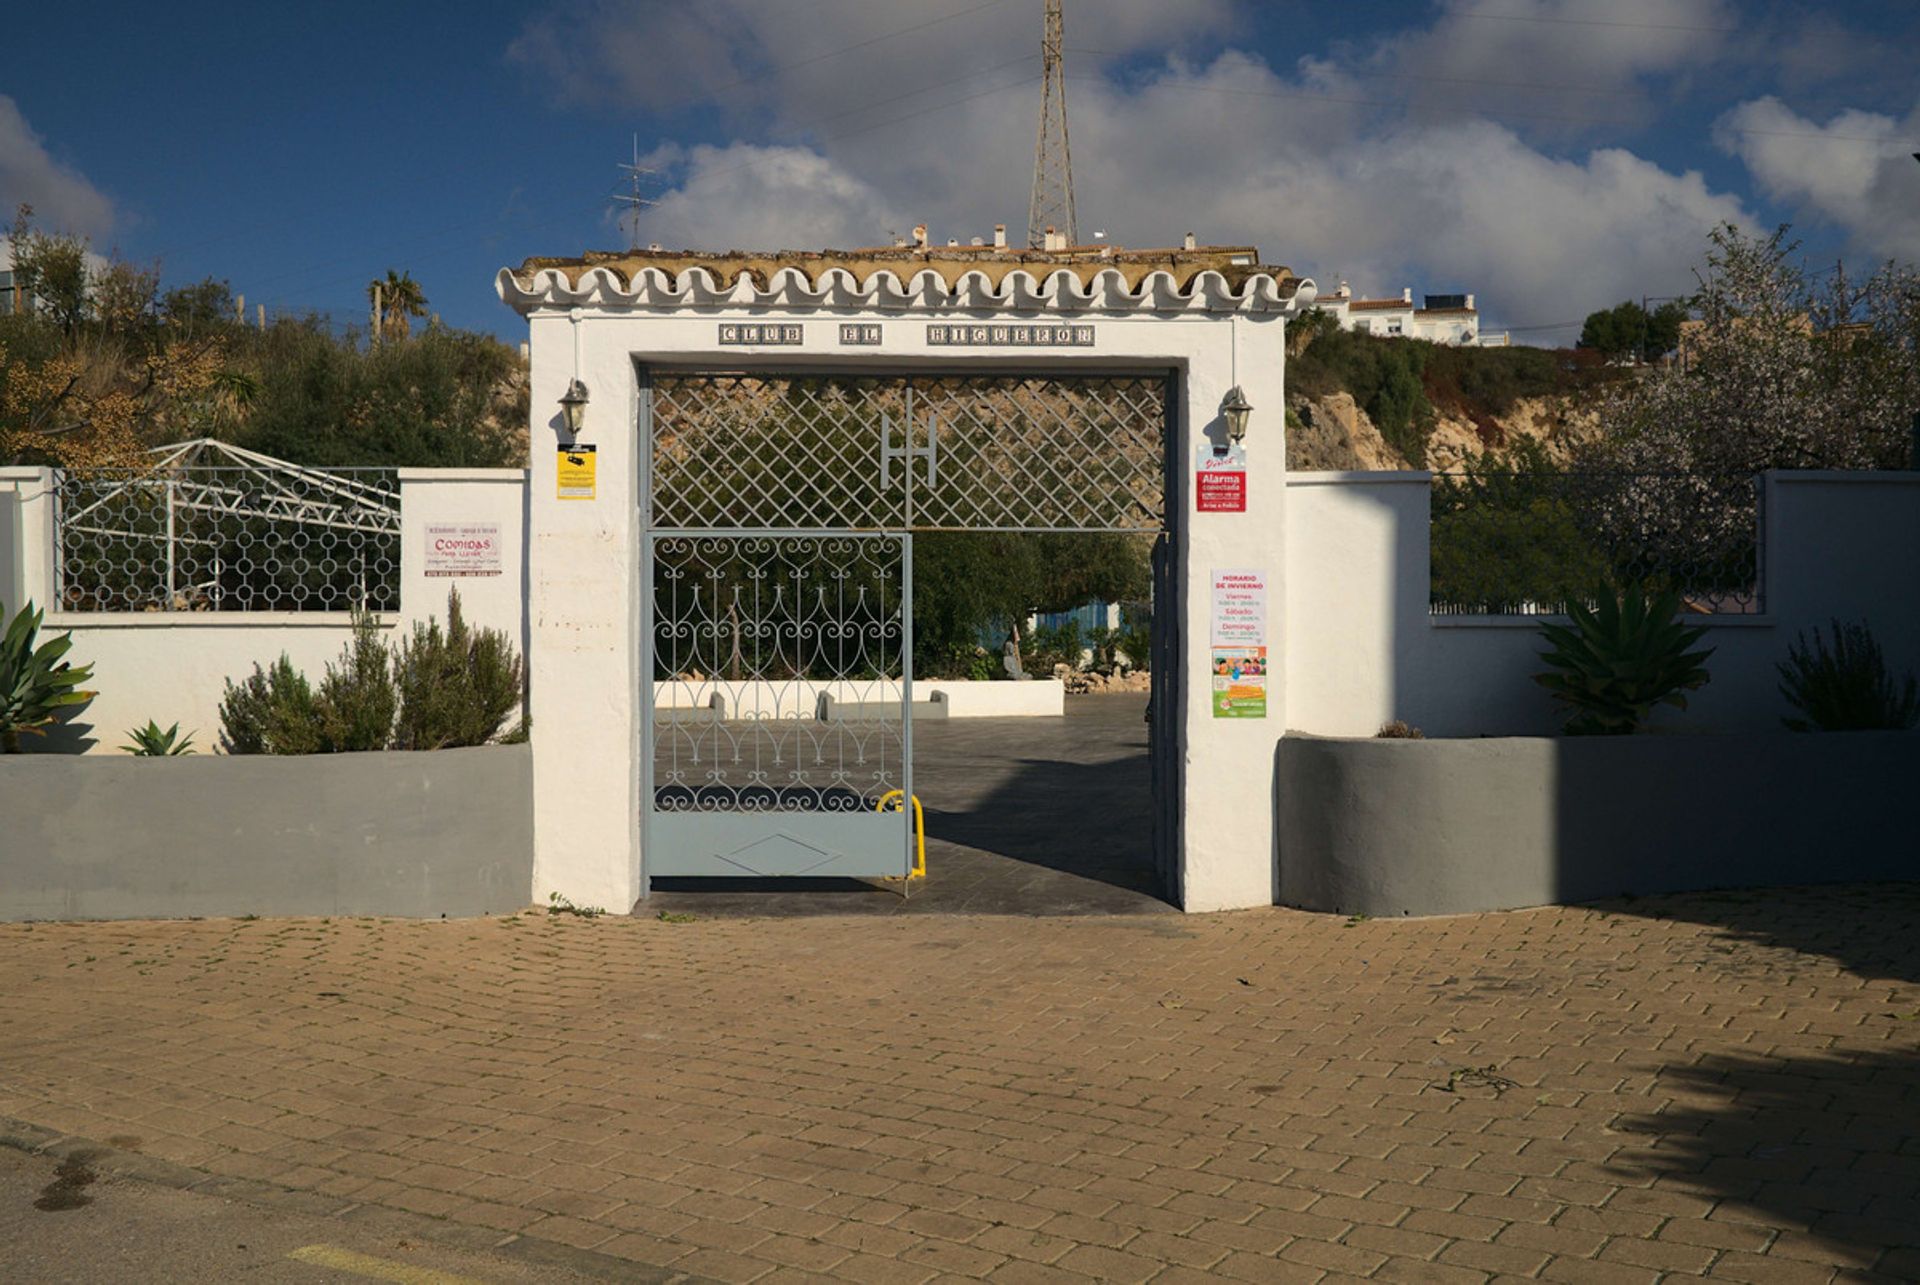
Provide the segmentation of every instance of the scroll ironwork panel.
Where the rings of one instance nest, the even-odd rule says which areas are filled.
[[[907,862],[905,812],[880,811],[890,792],[911,790],[907,659],[910,640],[907,536],[847,533],[751,534],[692,533],[650,535],[651,595],[647,627],[653,695],[647,724],[652,756],[649,798],[650,869],[654,875],[899,875]]]

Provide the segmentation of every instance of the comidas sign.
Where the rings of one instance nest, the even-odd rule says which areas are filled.
[[[425,527],[425,575],[432,577],[493,576],[502,574],[501,528],[499,523],[469,523],[445,524],[427,523]]]

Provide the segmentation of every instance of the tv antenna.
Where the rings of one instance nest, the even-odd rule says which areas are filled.
[[[1067,246],[1078,245],[1077,218],[1075,208],[1066,106],[1063,55],[1063,0],[1046,0],[1043,36],[1044,84],[1030,203],[1028,242],[1031,248],[1044,248],[1049,227],[1064,235]]]
[[[640,165],[637,132],[633,137],[633,159],[631,163],[621,163],[616,167],[628,176],[622,186],[627,190],[616,189],[609,199],[617,206],[624,207],[619,221],[629,228],[629,249],[636,251],[641,248],[641,217],[644,210],[656,206],[658,201],[647,196],[648,185],[658,178],[658,170]]]

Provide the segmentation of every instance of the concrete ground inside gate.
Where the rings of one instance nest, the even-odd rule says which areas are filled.
[[[1153,864],[1151,799],[1144,695],[1070,697],[1064,717],[930,720],[914,724],[914,784],[926,814],[928,875],[903,900],[897,884],[844,880],[661,880],[636,914],[687,913],[705,916],[784,916],[843,913],[1097,915],[1173,912],[1161,896]]]

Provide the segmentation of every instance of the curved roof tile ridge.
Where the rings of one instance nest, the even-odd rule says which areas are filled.
[[[806,308],[960,309],[1031,312],[1288,312],[1312,302],[1318,290],[1283,266],[1260,264],[1252,248],[1216,247],[1169,251],[1103,249],[1099,254],[1028,251],[953,253],[907,248],[885,250],[707,254],[657,251],[591,254],[575,259],[529,258],[519,269],[501,269],[496,284],[500,298],[523,313],[539,308],[597,306],[665,310],[731,305]]]

